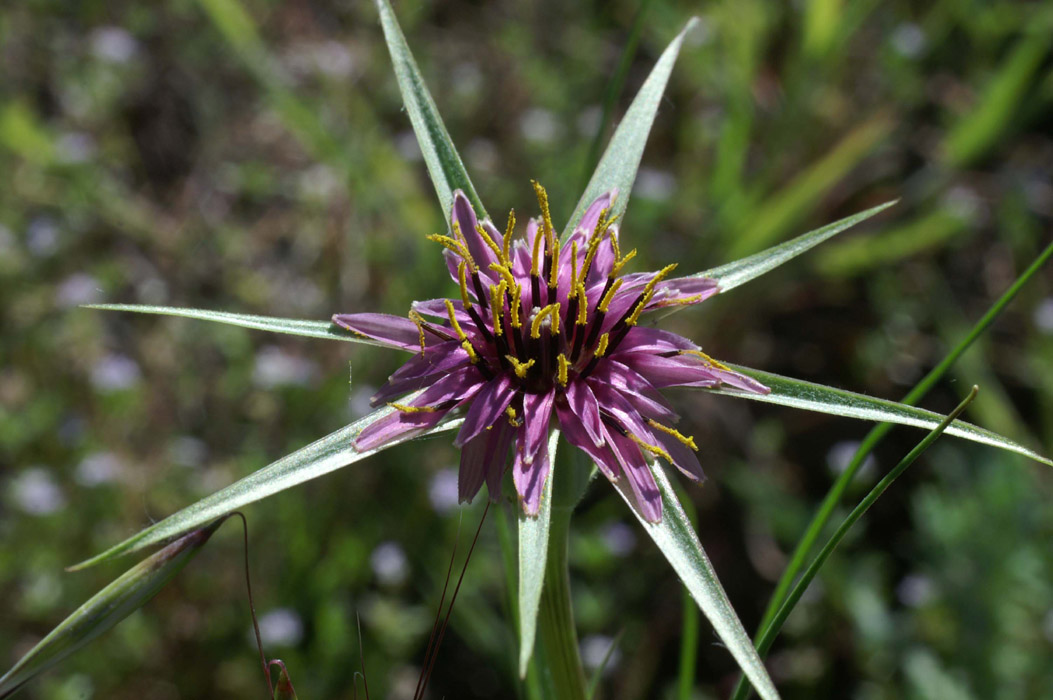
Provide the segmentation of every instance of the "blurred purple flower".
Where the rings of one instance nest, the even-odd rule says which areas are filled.
[[[535,183],[542,216],[527,223],[525,238],[513,240],[515,219],[512,213],[503,236],[488,219],[480,222],[463,192],[455,192],[450,235],[429,237],[443,246],[449,273],[460,284],[461,299],[415,302],[407,318],[372,313],[336,315],[332,321],[353,332],[397,349],[419,353],[395,372],[371,400],[399,409],[367,426],[356,439],[356,448],[366,451],[431,428],[455,408],[467,411],[454,445],[462,449],[458,488],[460,500],[471,500],[486,480],[492,499],[498,496],[509,449],[513,448],[513,478],[525,513],[537,514],[550,466],[546,444],[553,418],[569,442],[586,453],[612,482],[626,477],[641,513],[652,523],[662,520],[662,500],[648,462],[659,456],[696,481],[703,478],[694,440],[671,427],[679,418],[657,389],[673,386],[714,387],[725,385],[747,392],[768,393],[768,388],[707,356],[693,342],[672,333],[639,325],[642,314],[671,307],[698,304],[718,292],[716,281],[704,278],[669,278],[676,264],[656,272],[620,274],[636,250],[623,254],[615,221],[607,216],[616,192],[595,199],[570,237],[562,245],[553,232],[546,192]],[[413,391],[421,392],[401,404],[397,399]]]

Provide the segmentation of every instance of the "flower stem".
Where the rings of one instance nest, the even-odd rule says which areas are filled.
[[[555,700],[584,700],[586,696],[586,684],[580,656],[571,603],[568,564],[568,546],[571,509],[553,507],[544,586],[541,596],[538,619],[539,635],[544,661],[544,673],[550,676],[551,686],[556,691]]]

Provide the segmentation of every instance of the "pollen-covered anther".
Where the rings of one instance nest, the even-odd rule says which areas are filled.
[[[617,250],[616,253],[616,260],[613,266],[611,274],[614,276],[618,275],[624,266],[637,255],[637,249],[633,249],[623,257],[620,256]],[[612,236],[612,242],[616,238]]]
[[[673,460],[667,451],[660,447],[647,442],[627,431],[626,436],[644,450],[656,457],[661,457],[671,464],[673,464]]]
[[[430,413],[438,411],[440,408],[433,406],[415,406],[394,402],[389,402],[387,405],[401,412],[408,413]]]
[[[678,264],[674,263],[667,266],[655,274],[645,287],[644,290],[630,315],[626,320],[626,325],[633,326],[637,323],[644,308],[654,296],[656,286],[676,268]]]
[[[468,291],[466,273],[466,262],[463,258],[458,266],[458,274],[461,297],[465,309],[468,309],[471,305]]]
[[[575,321],[576,325],[584,326],[587,322],[588,298],[583,284],[578,283],[574,290],[578,304],[577,312],[577,316]]]
[[[731,368],[708,355],[700,350],[681,350],[679,354],[683,354],[692,355],[698,357],[711,366],[724,370],[731,371]]]
[[[425,354],[426,348],[424,326],[424,319],[420,314],[414,311],[409,311],[408,318],[417,326],[419,337],[419,343],[421,350],[421,356]]]
[[[604,332],[600,337],[594,354],[597,357],[603,357],[606,353],[610,340],[609,333]]]
[[[560,244],[558,240],[554,240],[552,244],[551,253],[551,258],[552,262],[551,267],[551,271],[549,276],[548,285],[550,289],[556,289],[558,282],[559,269],[560,249]]]
[[[491,307],[493,314],[493,331],[496,336],[502,336],[503,334],[505,303],[504,305],[505,294],[507,287],[507,282],[503,281],[498,285],[490,285],[491,303]]]
[[[553,227],[547,193],[544,187],[535,180],[530,181],[534,188],[542,215],[543,231],[546,241],[552,243]]]
[[[610,287],[597,306],[597,310],[605,314],[608,310],[611,302],[621,286],[623,282],[623,279],[619,278]]]
[[[511,260],[510,251],[511,241],[515,228],[516,221],[514,209],[509,212],[507,225],[504,235],[502,251],[502,259],[507,262]]]
[[[531,358],[525,362],[520,361],[512,355],[505,355],[506,358],[512,366],[517,378],[524,379],[528,371],[535,363],[535,359]]]
[[[557,357],[558,365],[558,371],[557,380],[560,386],[564,388],[568,385],[568,381],[569,363],[564,353],[559,353]]]
[[[678,297],[662,299],[654,303],[655,307],[660,308],[690,305],[702,301],[705,297],[701,294],[688,297]]]
[[[538,232],[535,235],[531,257],[531,276],[537,278],[540,273],[540,265],[542,257],[541,250],[541,245],[543,237],[542,233]]]
[[[508,419],[509,424],[513,427],[520,427],[522,424],[522,420],[517,419],[517,413],[511,405],[505,408],[505,413]]]
[[[535,340],[540,338],[540,330],[545,319],[548,319],[551,332],[554,335],[558,335],[560,331],[560,318],[559,314],[560,308],[560,303],[556,302],[548,305],[538,311],[531,324],[531,329],[530,336]]]
[[[686,436],[675,429],[664,425],[652,419],[648,419],[647,422],[650,426],[663,432],[675,438],[692,450],[697,452],[698,448],[694,440],[693,436]]]
[[[478,269],[467,248],[463,242],[451,237],[438,234],[432,234],[427,236],[427,240],[439,243],[445,248],[458,255],[466,262],[471,272],[477,272]]]
[[[491,263],[488,268],[498,273],[502,279],[506,282],[509,288],[510,288],[516,285],[516,279],[506,265],[499,263]]]
[[[489,234],[484,226],[481,223],[476,225],[476,230],[484,242],[502,263],[507,265],[508,261],[504,254],[503,250],[500,248]]]

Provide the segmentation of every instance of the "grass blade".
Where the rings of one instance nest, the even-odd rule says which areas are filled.
[[[756,379],[771,389],[771,393],[764,395],[743,392],[731,389],[706,389],[712,393],[733,396],[839,416],[931,429],[939,425],[941,416],[933,412],[896,402],[863,395],[823,385],[743,367],[731,365],[734,369]],[[946,429],[946,434],[1013,452],[1050,466],[1052,461],[998,434],[968,423],[956,421]]]
[[[140,562],[104,588],[70,615],[24,656],[0,680],[0,698],[7,698],[34,678],[62,661],[110,629],[151,600],[198,552],[222,523],[222,518],[204,528],[191,532]]]
[[[536,638],[538,612],[545,574],[550,533],[554,478],[550,475],[545,484],[539,512],[536,517],[527,516],[521,508],[517,508],[519,525],[518,594],[518,613],[520,638],[519,671],[521,679],[526,677]],[[548,445],[550,464],[555,465],[559,431],[553,429]]]
[[[850,216],[745,258],[699,273],[693,277],[714,278],[719,284],[722,292],[728,291],[770,271],[838,234],[874,216],[897,203],[897,199]]]
[[[664,51],[636,96],[614,134],[602,158],[593,173],[564,231],[564,237],[570,234],[588,207],[597,197],[610,190],[616,188],[619,194],[611,209],[610,215],[621,216],[625,211],[646,142],[672,69],[681,48],[685,36],[698,22],[693,17]]]
[[[485,210],[472,184],[461,158],[448,133],[432,97],[425,83],[388,0],[376,0],[385,37],[402,97],[445,218],[449,218],[453,204],[453,190],[462,189],[481,218],[486,216]]]
[[[380,448],[363,451],[356,450],[352,442],[366,426],[396,409],[384,407],[286,456],[162,520],[100,554],[74,566],[69,570],[79,570],[158,543],[197,527],[231,511],[347,466],[410,438],[401,438]],[[429,435],[455,429],[463,420],[459,419],[446,420],[422,435]]]
[[[280,318],[209,310],[161,306],[122,304],[94,304],[83,306],[90,309],[173,316],[214,322],[258,330],[309,337],[336,340],[374,345],[380,347],[389,347],[371,339],[360,337],[330,322]]]
[[[652,469],[662,497],[663,505],[662,522],[649,524],[633,506],[634,498],[625,479],[618,480],[615,486],[649,536],[653,539],[718,635],[763,699],[770,700],[779,696],[760,658],[734,610],[667,477],[661,468],[653,465]]]
[[[850,529],[905,470],[937,439],[941,436],[977,395],[978,387],[974,386],[966,398],[897,464],[867,495],[845,519],[822,549],[794,587],[772,620],[765,628],[757,644],[758,652],[763,655],[768,651],[789,615],[819,571]],[[748,696],[749,690],[741,678],[732,698],[742,700]]]

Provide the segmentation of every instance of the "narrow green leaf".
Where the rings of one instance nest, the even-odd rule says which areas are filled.
[[[746,283],[770,271],[838,234],[872,217],[897,203],[897,199],[850,216],[745,258],[699,273],[693,277],[715,278],[723,292]]]
[[[425,83],[388,0],[376,0],[385,37],[404,103],[435,189],[445,218],[450,218],[453,201],[453,191],[458,188],[463,190],[478,214],[483,218],[487,215]]]
[[[762,698],[770,700],[779,696],[752,642],[744,629],[690,523],[664,471],[656,465],[651,465],[663,502],[663,514],[661,523],[648,523],[634,506],[635,499],[625,479],[618,480],[615,486],[649,536],[653,539],[718,635]]]
[[[209,310],[159,306],[123,304],[92,304],[82,308],[180,317],[215,322],[258,330],[309,337],[338,340],[373,345],[380,347],[389,347],[381,343],[358,336],[330,322],[280,318]]]
[[[279,676],[274,688],[274,700],[297,700],[297,695],[293,686],[289,675],[287,669],[284,664],[281,663]]]
[[[664,91],[685,36],[697,23],[697,18],[692,18],[664,51],[636,96],[614,134],[568,222],[564,237],[571,233],[591,202],[607,191],[617,187],[619,195],[612,206],[611,215],[621,216],[625,211],[647,139],[653,124]]]
[[[193,531],[137,564],[91,598],[56,627],[0,679],[0,698],[7,698],[34,678],[91,642],[147,603],[193,558],[223,521],[217,520],[205,528]]]
[[[552,504],[552,492],[554,479],[551,475],[545,482],[539,513],[536,517],[527,516],[520,507],[518,510],[519,554],[518,598],[520,639],[519,670],[521,678],[525,678],[535,642],[539,604],[543,587],[548,550]],[[559,430],[552,430],[548,445],[550,464],[555,465]]]
[[[96,556],[74,566],[69,570],[79,570],[158,543],[187,531],[231,511],[344,467],[411,438],[400,438],[382,447],[364,451],[356,450],[352,442],[365,427],[396,409],[384,407],[290,454],[183,509]],[[421,436],[425,436],[454,429],[459,426],[463,419],[447,419]]]
[[[902,459],[867,495],[845,519],[806,570],[786,598],[784,603],[761,634],[757,646],[758,652],[763,655],[767,653],[786,620],[822,567],[850,529],[905,470],[935,442],[978,394],[978,387],[974,385],[968,396]],[[750,693],[741,677],[731,700],[744,700]]]
[[[726,388],[705,390],[714,393],[743,398],[845,417],[931,429],[939,425],[942,418],[940,414],[888,400],[871,397],[827,386],[734,365],[729,366],[755,379],[771,389],[770,394],[756,394]],[[962,421],[956,421],[945,431],[950,435],[1013,452],[1053,467],[1052,461],[998,434]]]

